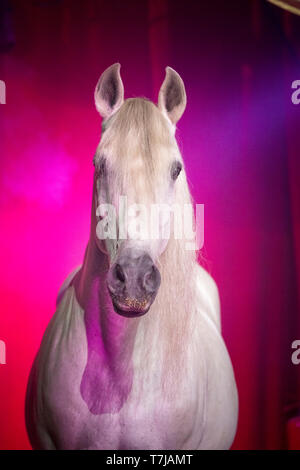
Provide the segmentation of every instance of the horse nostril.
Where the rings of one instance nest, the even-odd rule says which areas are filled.
[[[123,270],[120,264],[116,264],[115,269],[115,273],[116,277],[120,282],[124,283],[126,278],[125,277],[124,271]]]
[[[159,287],[161,278],[160,279],[160,274],[157,268],[153,265],[152,265],[151,269],[144,275],[143,282],[143,286],[147,292],[148,293],[154,293],[158,288]]]

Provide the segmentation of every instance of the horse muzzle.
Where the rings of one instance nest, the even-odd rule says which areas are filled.
[[[148,312],[155,298],[159,288],[161,280],[159,271],[148,254],[139,252],[135,253],[131,250],[121,254],[108,272],[107,285],[111,297],[114,310],[119,314],[128,317],[134,317],[141,316]]]

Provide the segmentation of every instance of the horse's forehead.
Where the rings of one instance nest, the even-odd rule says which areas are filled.
[[[120,196],[126,196],[128,204],[138,203],[146,205],[161,201],[167,188],[165,171],[155,168],[149,168],[142,157],[132,158],[130,165],[123,167],[117,176],[113,170],[110,174],[109,189],[111,198],[115,203]]]
[[[164,186],[163,178],[159,177],[157,178],[154,173],[148,173],[143,170],[142,166],[138,165],[130,171],[129,171],[121,185],[117,188],[113,188],[113,192],[116,194],[122,194],[126,195],[131,202],[141,202],[145,203],[149,202],[153,202],[153,199],[159,199],[159,195],[160,196],[165,185]]]

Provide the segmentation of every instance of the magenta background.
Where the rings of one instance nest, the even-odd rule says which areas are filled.
[[[185,160],[192,193],[196,202],[205,204],[205,265],[218,283],[221,298],[223,333],[234,365],[240,398],[239,428],[233,448],[282,448],[286,446],[285,423],[299,408],[299,368],[291,363],[291,342],[300,338],[298,298],[300,259],[299,251],[300,183],[299,152],[300,108],[291,104],[291,81],[300,78],[299,55],[300,18],[286,14],[260,0],[217,2],[145,1],[16,1],[12,1],[17,45],[10,51],[0,55],[0,78],[7,84],[7,104],[0,107],[0,221],[0,337],[7,345],[7,365],[0,365],[0,449],[30,448],[24,425],[24,400],[27,377],[44,330],[54,312],[57,291],[67,274],[81,262],[89,232],[94,152],[100,137],[100,119],[93,106],[93,91],[99,76],[106,67],[117,61],[121,63],[126,97],[145,96],[156,101],[165,66],[170,65],[180,73],[186,85],[188,104],[186,112],[178,126],[178,138]]]

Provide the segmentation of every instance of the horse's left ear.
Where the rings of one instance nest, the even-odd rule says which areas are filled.
[[[98,111],[103,118],[106,119],[108,118],[120,108],[123,103],[124,99],[124,89],[122,81],[120,74],[120,63],[115,63],[106,69],[102,74],[97,84],[95,91],[95,104]]]
[[[184,85],[183,81],[180,76],[175,70],[170,67],[166,67],[166,75],[163,83],[159,92],[158,101],[158,106],[161,111],[169,117],[170,121],[175,125],[182,115],[185,109],[186,105],[186,94]]]

